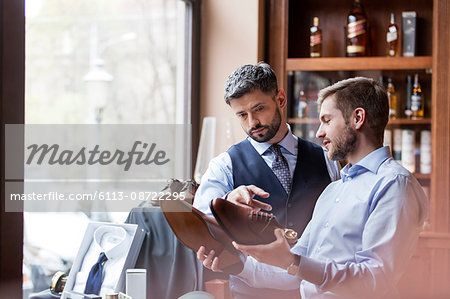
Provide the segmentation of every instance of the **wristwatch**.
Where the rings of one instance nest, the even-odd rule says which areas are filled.
[[[298,255],[294,254],[294,261],[288,266],[286,270],[287,270],[288,274],[292,275],[296,275],[297,272],[299,267],[301,257]]]

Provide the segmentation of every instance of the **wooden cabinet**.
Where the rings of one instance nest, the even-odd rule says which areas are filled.
[[[370,56],[350,58],[345,56],[345,35],[346,17],[351,8],[353,0],[268,0],[264,2],[266,11],[266,25],[265,29],[266,59],[276,72],[281,87],[292,93],[288,74],[295,72],[306,72],[322,76],[331,82],[358,75],[370,76],[376,78],[380,76],[392,77],[399,92],[398,97],[404,99],[404,80],[407,75],[419,74],[426,101],[425,119],[421,120],[411,120],[402,118],[389,121],[388,128],[408,128],[418,131],[424,129],[431,130],[432,164],[431,174],[427,175],[417,173],[416,177],[430,190],[430,206],[429,225],[421,234],[418,248],[403,279],[399,285],[403,294],[412,297],[441,298],[450,296],[450,127],[450,75],[450,36],[449,32],[450,14],[450,0],[386,0],[376,1],[362,0],[370,26]],[[388,25],[390,13],[394,12],[401,33],[401,11],[416,11],[418,16],[417,29],[417,57],[385,57],[385,31]],[[323,37],[323,58],[309,58],[309,29],[315,16],[319,16]],[[288,121],[293,125],[314,125],[317,120],[296,118],[291,111]]]

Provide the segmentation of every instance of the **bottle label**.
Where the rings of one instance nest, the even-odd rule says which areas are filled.
[[[387,40],[388,44],[390,42],[392,42],[398,39],[398,35],[397,32],[387,32]]]
[[[365,51],[365,47],[364,46],[356,45],[348,45],[347,48],[347,53],[363,53]]]
[[[311,47],[322,43],[322,36],[319,34],[315,35],[311,35],[310,38],[310,45]]]
[[[420,111],[421,109],[421,97],[417,95],[412,95],[411,98],[411,110],[414,111]]]
[[[350,38],[352,38],[366,33],[366,21],[367,20],[363,19],[355,22],[348,23],[347,37]]]

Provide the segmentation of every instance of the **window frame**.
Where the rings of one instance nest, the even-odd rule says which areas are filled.
[[[25,124],[25,0],[0,0],[0,15],[1,19],[0,26],[0,47],[1,51],[0,66],[1,90],[0,94],[1,118],[2,129],[1,134],[0,162],[1,172],[1,190],[5,190],[5,124]],[[183,123],[192,124],[191,141],[191,161],[195,161],[197,151],[199,135],[199,73],[200,67],[199,63],[200,53],[200,0],[178,0],[186,3],[185,15],[185,46],[183,87],[184,93],[185,112],[183,116]],[[5,192],[1,192],[0,243],[0,293],[6,297],[13,298],[22,298],[23,231],[23,213],[5,213]],[[193,167],[191,167],[190,176],[193,176]]]

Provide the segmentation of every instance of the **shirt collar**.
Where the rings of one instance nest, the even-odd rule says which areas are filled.
[[[290,127],[288,123],[287,125],[288,129],[288,133],[286,135],[278,144],[284,148],[292,154],[295,155],[296,151],[295,152],[296,146],[298,142],[297,138],[293,135]],[[247,137],[250,142],[255,149],[259,154],[259,155],[263,155],[269,148],[272,144],[271,144],[267,142],[258,142],[253,139],[249,137]]]
[[[94,232],[94,242],[101,252],[105,252],[105,253],[109,260],[123,256],[124,248],[127,243],[126,241],[127,233],[125,229],[121,227],[108,225],[104,225],[97,228]],[[104,240],[103,238],[109,238]],[[103,247],[102,245],[108,245]]]
[[[350,177],[350,179],[364,172],[369,171],[376,174],[379,168],[384,161],[390,157],[391,157],[390,152],[388,146],[384,146],[371,152],[358,162],[354,166],[349,163],[341,170],[341,175],[343,182],[347,181]]]

